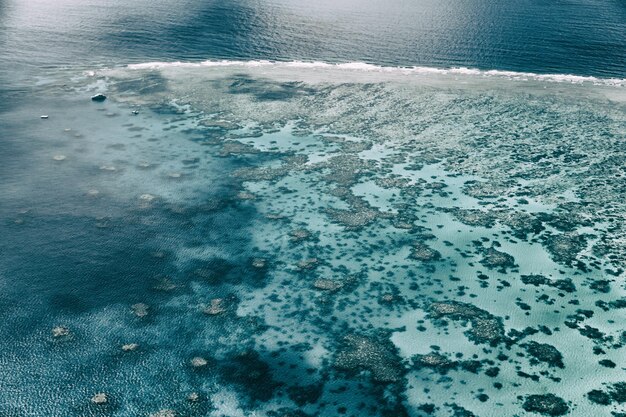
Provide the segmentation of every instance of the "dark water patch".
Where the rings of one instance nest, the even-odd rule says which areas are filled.
[[[268,401],[273,397],[275,389],[280,385],[272,378],[270,368],[267,363],[262,360],[257,352],[251,351],[244,351],[220,360],[219,364],[219,368],[221,376],[226,382],[234,384],[241,388],[253,403],[256,401]]]
[[[15,294],[34,291],[40,297],[49,297],[57,302],[63,299],[82,299],[86,306],[95,307],[105,305],[112,302],[127,301],[132,298],[132,294],[144,292],[149,286],[149,282],[154,276],[172,271],[165,260],[154,258],[152,254],[154,248],[150,245],[145,246],[142,243],[155,237],[159,231],[127,223],[123,226],[99,233],[90,218],[77,218],[73,216],[60,216],[56,218],[44,217],[33,220],[31,224],[7,235],[11,238],[3,241],[4,247],[11,247],[10,257],[5,258],[4,269],[7,277],[28,277],[27,280],[15,280],[11,286]],[[22,242],[32,242],[30,246],[24,246]]]
[[[264,285],[267,272],[265,268],[255,267],[251,259],[244,257],[238,260],[230,258],[228,259],[217,257],[206,259],[191,260],[185,268],[185,273],[190,279],[199,280],[207,284],[216,286],[227,285],[248,285],[253,287]]]
[[[279,408],[281,409],[268,411],[268,417],[312,417],[312,415],[304,412],[303,410],[284,408]]]
[[[288,388],[288,393],[291,400],[297,405],[301,407],[307,404],[313,404],[317,402],[320,398],[323,392],[323,383],[316,383],[318,384],[303,385],[295,385]]]
[[[244,74],[238,74],[230,79],[220,80],[220,83],[228,83],[228,91],[232,94],[248,94],[253,96],[256,100],[263,101],[288,100],[303,95],[313,94],[317,91],[301,82],[285,82],[281,83],[270,80],[262,80],[257,78],[253,78]]]

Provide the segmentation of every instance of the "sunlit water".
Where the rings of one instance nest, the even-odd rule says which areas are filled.
[[[624,308],[625,154],[624,6],[618,2],[432,4],[252,2],[137,2],[131,3],[1,2],[3,56],[0,113],[0,303],[2,318],[0,415],[15,416],[519,416],[623,416],[626,401]],[[89,99],[98,92],[109,96],[102,104]]]

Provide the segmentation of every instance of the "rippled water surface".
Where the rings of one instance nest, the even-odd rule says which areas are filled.
[[[563,0],[559,1],[521,0],[408,1],[396,0],[357,0],[304,2],[300,0],[235,0],[231,1],[163,0],[112,1],[76,0],[4,0],[0,5],[0,57],[9,60],[11,66],[110,65],[159,60],[256,59],[340,62],[360,61],[385,65],[451,67],[470,67],[527,72],[626,77],[626,4],[619,0]]]
[[[625,202],[626,75],[623,2],[314,2],[83,2],[0,2],[0,332],[0,416],[265,416],[272,417],[399,416],[625,416]],[[98,92],[108,96],[102,103],[89,99]]]

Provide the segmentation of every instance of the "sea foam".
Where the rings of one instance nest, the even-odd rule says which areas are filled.
[[[622,87],[626,85],[626,79],[618,78],[603,78],[570,74],[543,74],[528,72],[523,72],[496,70],[483,70],[465,67],[440,68],[421,66],[384,66],[360,62],[332,63],[317,61],[288,61],[250,60],[246,61],[240,60],[207,60],[199,62],[150,62],[128,65],[129,69],[141,70],[146,69],[158,69],[176,67],[184,68],[219,67],[264,68],[270,69],[274,68],[281,69],[322,69],[361,72],[374,72],[404,75],[450,75],[506,78],[516,80],[530,80],[579,84],[587,83],[589,84]]]

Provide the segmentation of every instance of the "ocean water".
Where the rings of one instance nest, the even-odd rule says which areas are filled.
[[[152,416],[273,417],[624,416],[626,404],[625,268],[626,6],[621,1],[417,2],[183,1],[117,2],[27,0],[0,2],[0,327],[0,416]],[[103,103],[89,99],[98,92],[108,96]]]

